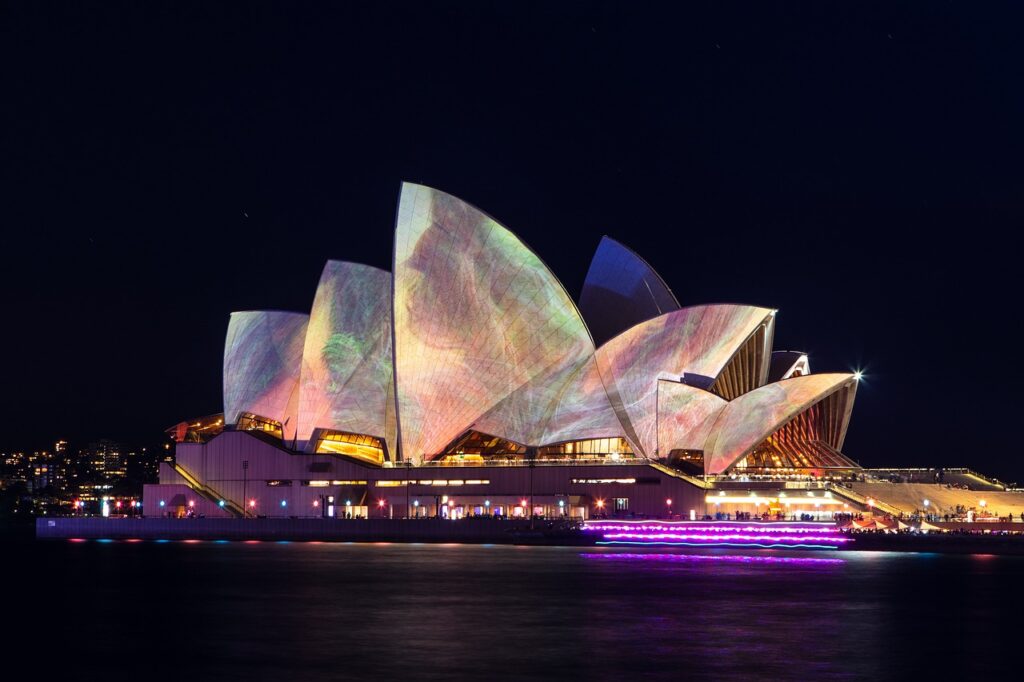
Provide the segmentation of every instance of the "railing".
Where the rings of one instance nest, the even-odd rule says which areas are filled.
[[[502,468],[507,467],[555,466],[650,466],[670,476],[684,480],[704,490],[709,486],[702,478],[690,475],[656,461],[637,457],[627,459],[611,460],[604,456],[592,458],[583,457],[571,459],[501,459],[489,458],[483,461],[457,462],[428,462],[409,468],[415,470],[426,468],[446,469],[460,467]],[[385,463],[384,468],[405,469],[402,463]]]
[[[176,472],[185,479],[186,483],[195,491],[206,499],[227,509],[236,516],[242,517],[246,516],[244,510],[231,500],[225,497],[221,496],[218,492],[201,482],[186,469],[175,461],[173,465]],[[221,506],[220,502],[225,502]]]
[[[632,457],[628,459],[610,460],[603,457],[587,458],[583,457],[571,459],[519,459],[489,458],[483,461],[460,461],[450,462],[432,461],[409,467],[411,469],[433,468],[486,467],[518,467],[541,466],[623,466],[630,465],[639,466],[652,464],[652,461],[637,457]],[[399,462],[385,462],[382,468],[405,469],[406,465]]]
[[[648,461],[647,464],[667,475],[684,480],[699,488],[706,489],[709,487],[707,482],[702,479],[689,475],[660,463],[653,461]]]
[[[1015,484],[1007,484],[996,478],[981,473],[966,467],[941,467],[942,472],[971,476],[978,479],[988,484],[1010,489]],[[873,467],[863,470],[870,475],[875,472],[900,473],[910,473],[937,472],[941,469],[938,467]]]
[[[894,516],[898,516],[903,513],[900,509],[876,499],[867,497],[852,489],[837,485],[831,485],[829,490],[858,504],[866,506],[872,509],[876,509],[884,513]],[[870,498],[871,504],[868,503]]]

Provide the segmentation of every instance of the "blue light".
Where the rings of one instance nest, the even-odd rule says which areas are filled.
[[[224,500],[220,500],[218,503],[218,504],[220,507],[224,507],[225,506],[225,502]]]
[[[281,507],[286,507],[287,505],[287,504],[286,500],[282,500],[281,503]]]
[[[564,500],[559,500],[558,505],[560,508],[563,507],[564,507]]]
[[[414,500],[413,505],[414,503],[414,507],[419,507],[419,503],[420,504],[418,500]]]
[[[165,501],[161,500],[159,503],[160,508],[165,506]]]
[[[486,507],[490,507],[491,503],[490,500],[485,500],[485,503],[484,503]]]

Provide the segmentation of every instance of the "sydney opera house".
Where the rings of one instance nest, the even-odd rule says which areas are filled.
[[[169,430],[176,442],[174,460],[162,464],[159,484],[147,486],[144,496],[146,516],[232,516],[369,518],[500,516],[701,518],[721,509],[828,516],[858,502],[821,486],[793,485],[855,477],[860,467],[841,452],[859,381],[853,373],[812,373],[806,353],[772,349],[776,310],[753,305],[725,304],[681,306],[663,279],[638,255],[607,236],[600,242],[576,303],[538,256],[509,230],[470,204],[427,186],[403,184],[396,221],[392,272],[341,260],[326,263],[309,312],[236,311],[228,323],[223,366],[223,414],[183,422]]]

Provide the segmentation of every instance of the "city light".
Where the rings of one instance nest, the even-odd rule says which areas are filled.
[[[667,499],[666,500],[666,506],[671,506],[672,504],[672,500],[673,499],[669,498]]]
[[[312,504],[313,504],[313,507],[319,507],[320,502],[318,501],[320,500],[314,500]]]
[[[219,500],[218,504],[220,507],[224,507],[225,505],[225,501],[223,500]]]
[[[528,503],[526,499],[521,499],[520,502],[520,506],[525,508],[526,507]]]
[[[930,503],[928,499],[924,499],[923,502],[924,507],[926,508],[928,507]]]
[[[605,504],[604,500],[600,499],[596,501],[596,505],[599,509],[603,508]]]
[[[285,500],[281,500],[280,506],[282,507],[286,507],[287,505],[287,501]]]
[[[378,499],[378,506],[379,508],[383,508],[384,507],[386,503],[384,499],[380,499],[379,501]]]
[[[254,499],[250,499],[249,502],[249,506],[250,508],[254,508],[256,505],[256,500]]]
[[[164,500],[160,500],[159,502],[159,506],[161,507],[165,507],[165,502]]]
[[[489,499],[484,502],[485,507],[490,507],[491,503]]]
[[[193,500],[189,500],[188,505],[190,508],[195,506],[195,501]]]
[[[419,507],[420,505],[420,504],[418,500],[414,500],[413,503],[414,507]]]

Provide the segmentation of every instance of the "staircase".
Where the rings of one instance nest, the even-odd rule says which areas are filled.
[[[701,489],[707,489],[709,486],[704,480],[684,473],[678,470],[658,462],[648,459],[647,464],[667,475],[684,480]]]
[[[202,483],[186,469],[176,462],[173,465],[175,470],[198,495],[229,511],[233,516],[241,518],[245,516],[244,509],[230,499],[222,496],[213,489]],[[223,500],[224,505],[220,505]]]
[[[903,512],[898,508],[876,499],[872,499],[872,504],[868,505],[869,498],[851,489],[844,486],[828,483],[827,489],[838,495],[855,503],[890,515],[896,517],[900,516]]]

